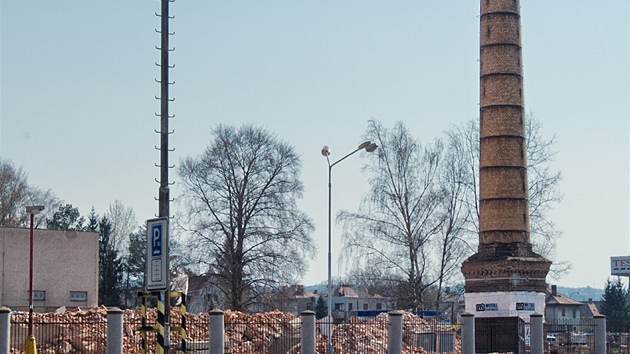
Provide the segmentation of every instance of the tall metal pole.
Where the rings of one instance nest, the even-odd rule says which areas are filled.
[[[328,294],[328,322],[329,320],[328,329],[328,333],[327,354],[333,354],[332,345],[332,322],[334,322],[332,316],[332,246],[332,233],[331,229],[332,221],[332,178],[331,180],[332,172],[332,168],[337,164],[357,152],[364,149],[369,152],[375,151],[377,147],[376,143],[371,143],[369,140],[360,145],[357,149],[351,152],[335,162],[331,164],[329,159],[330,151],[327,145],[322,150],[322,154],[326,157],[329,168],[328,173],[328,284],[327,288]]]
[[[332,326],[331,322],[333,321],[332,316],[332,254],[331,250],[332,246],[332,237],[331,230],[332,218],[331,211],[332,205],[331,200],[332,196],[331,192],[332,188],[331,178],[332,170],[333,165],[331,165],[328,157],[326,155],[329,166],[328,173],[328,290],[328,305],[327,307],[328,313],[327,312],[329,324],[328,325],[328,338],[327,353],[332,354]]]
[[[29,314],[28,333],[28,337],[31,337],[33,334],[33,275],[34,269],[33,265],[34,251],[34,214],[30,212],[30,240],[29,273]]]
[[[161,0],[161,88],[161,94],[160,101],[161,105],[160,116],[161,120],[160,141],[160,177],[159,200],[159,217],[169,217],[170,213],[169,208],[170,196],[168,170],[169,168],[168,160],[169,147],[168,143],[169,127],[169,31],[169,4],[170,0]],[[166,289],[163,293],[164,301],[165,320],[164,327],[164,352],[168,354],[170,350],[170,286],[169,249],[169,245],[166,245]]]

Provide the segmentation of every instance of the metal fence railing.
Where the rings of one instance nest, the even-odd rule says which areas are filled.
[[[302,319],[293,315],[278,312],[247,314],[227,310],[224,315],[224,325],[226,353],[299,354],[302,332]],[[83,311],[78,310],[59,313],[34,314],[34,332],[39,353],[106,353],[107,333],[107,310],[101,307]],[[327,328],[332,328],[331,340],[335,354],[348,354],[352,353],[371,354],[387,353],[389,322],[387,313],[371,318],[354,318],[345,323],[329,324],[321,320],[316,320],[316,344],[318,352],[325,353],[328,341]],[[406,312],[403,316],[403,354],[432,352],[445,353],[455,353],[460,351],[457,327],[434,320],[425,320]],[[209,327],[209,315],[205,313],[196,315],[186,314],[186,331],[175,330],[171,332],[171,353],[181,353],[186,348],[186,353],[198,353],[208,349]],[[142,352],[143,342],[141,310],[125,310],[123,314],[123,352],[127,354],[138,354]],[[24,353],[28,324],[28,313],[15,312],[11,315],[10,346],[12,354]],[[148,353],[156,352],[156,331],[144,331],[144,341]],[[150,309],[146,315],[145,328],[154,328],[157,323],[156,309]],[[181,327],[181,316],[173,312],[171,316],[171,328]],[[184,333],[186,337],[185,345],[182,339]]]
[[[70,312],[62,314],[35,313],[33,317],[33,334],[36,339],[38,353],[106,353],[107,325],[106,318],[92,312],[80,312],[74,313]],[[14,313],[11,318],[10,331],[10,343],[11,353],[23,353],[28,333],[29,318],[27,313]]]
[[[546,349],[552,354],[585,353],[594,353],[594,342],[595,320],[587,318],[580,319],[547,320],[545,325],[546,341]]]

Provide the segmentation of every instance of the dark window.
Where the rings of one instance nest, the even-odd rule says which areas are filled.
[[[382,302],[381,304],[380,302],[376,304],[376,310],[382,310]]]
[[[33,301],[45,301],[45,291],[38,290],[34,290],[33,293]],[[31,292],[27,293],[27,299],[30,300],[30,293]]]
[[[87,291],[71,291],[70,294],[70,301],[79,301],[83,302],[87,301]]]
[[[368,310],[368,303],[364,303],[363,306],[363,310]]]

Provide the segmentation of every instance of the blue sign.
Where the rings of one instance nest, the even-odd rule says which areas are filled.
[[[165,290],[168,286],[168,271],[169,267],[168,260],[168,218],[159,218],[157,219],[147,220],[146,251],[146,259],[145,282],[146,289],[151,291],[156,290]]]
[[[152,257],[161,257],[162,255],[162,224],[154,224],[151,228],[151,239],[152,249],[151,253]]]

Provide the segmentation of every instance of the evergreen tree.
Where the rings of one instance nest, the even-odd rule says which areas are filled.
[[[603,301],[601,310],[602,314],[606,316],[607,328],[608,332],[627,332],[630,328],[630,303],[628,302],[627,291],[624,289],[619,276],[615,282],[607,281],[603,297]]]
[[[328,307],[322,295],[320,295],[316,303],[315,308],[316,318],[319,319],[326,317],[328,313]]]
[[[94,207],[93,206],[88,217],[88,219],[87,223],[85,227],[85,231],[98,232],[98,228],[99,224],[98,216],[95,211]]]
[[[99,304],[109,306],[120,306],[121,300],[120,294],[123,271],[123,266],[111,238],[112,232],[112,227],[111,223],[107,217],[102,217],[98,223],[100,253],[99,262]],[[88,221],[88,226],[92,225],[95,217],[93,210]]]
[[[135,295],[135,292],[142,289],[144,284],[144,274],[146,266],[145,262],[146,256],[146,230],[143,228],[129,235],[128,250],[127,254],[124,258],[124,281],[125,307],[132,307],[136,305],[138,299]]]
[[[78,208],[73,206],[72,204],[66,204],[55,211],[50,217],[46,219],[46,225],[47,229],[52,230],[83,230],[83,225],[85,221],[84,217],[81,216]]]

